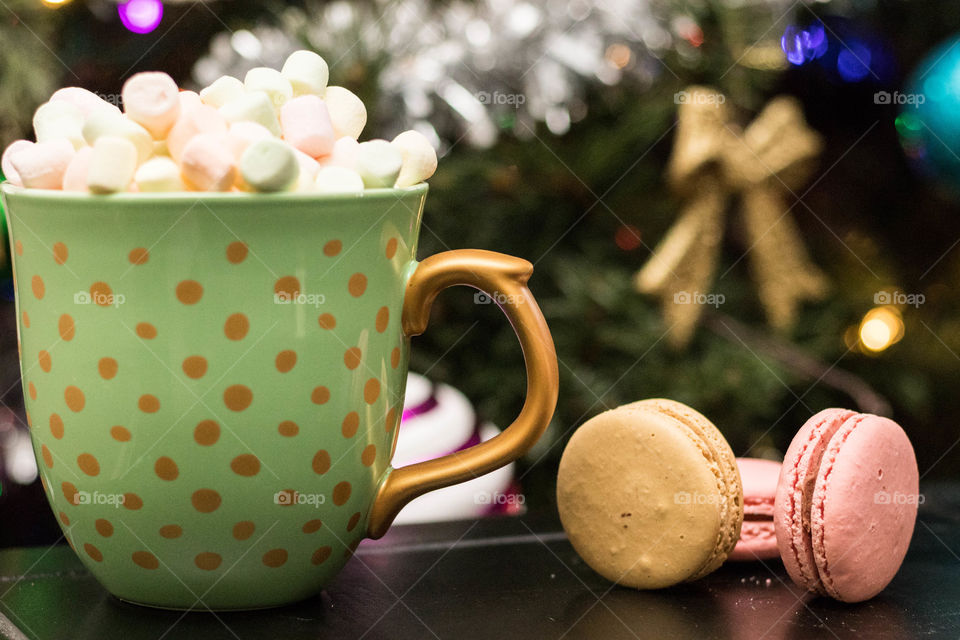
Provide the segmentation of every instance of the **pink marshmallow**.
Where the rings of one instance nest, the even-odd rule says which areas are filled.
[[[154,139],[158,140],[165,137],[179,116],[181,107],[178,87],[170,76],[161,72],[142,72],[134,75],[125,82],[122,92],[125,113],[133,120],[148,130]]]
[[[87,182],[88,171],[92,161],[93,153],[93,147],[85,147],[77,151],[67,167],[62,180],[62,189],[65,191],[75,191],[84,192],[88,191]]]
[[[280,120],[284,140],[295,148],[314,158],[318,158],[329,154],[333,146],[335,137],[329,113],[323,100],[317,96],[308,94],[289,99],[281,109]]]
[[[49,141],[37,143],[13,154],[10,159],[24,186],[29,188],[52,189],[59,190],[62,186],[64,174],[75,153],[73,146],[67,139],[57,139]]]
[[[265,127],[254,122],[248,121],[240,121],[230,125],[229,130],[229,141],[230,147],[237,161],[249,145],[258,140],[273,138],[273,134]]]
[[[168,152],[173,159],[179,163],[184,148],[193,137],[201,133],[214,134],[227,134],[228,130],[226,121],[217,109],[198,102],[196,105],[182,109],[179,117],[171,129],[166,140]]]
[[[17,186],[23,186],[21,178],[11,162],[11,158],[22,150],[32,147],[35,143],[28,140],[17,140],[10,144],[5,150],[0,161],[0,169],[8,182]]]
[[[181,108],[181,113],[187,109],[191,109],[204,104],[201,99],[198,93],[190,90],[180,90],[178,97]]]
[[[181,157],[181,170],[184,180],[191,189],[199,191],[228,191],[232,187],[237,175],[236,161],[224,136],[213,134],[201,134],[193,137],[184,148]]]
[[[50,101],[63,101],[71,104],[79,109],[84,118],[95,112],[104,110],[114,112],[118,115],[120,114],[119,108],[103,99],[95,93],[79,87],[65,87],[54,92],[50,98]]]
[[[356,139],[349,136],[344,136],[337,139],[329,155],[318,159],[321,166],[335,166],[355,170],[356,168],[359,151],[359,143]]]

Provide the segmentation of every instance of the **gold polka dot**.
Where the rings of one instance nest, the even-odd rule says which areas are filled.
[[[130,251],[128,255],[128,261],[134,265],[142,265],[148,262],[149,258],[149,252],[147,248],[139,247]]]
[[[209,489],[201,489],[194,492],[191,499],[195,509],[203,513],[209,513],[214,511],[221,505],[221,496],[216,491]]]
[[[242,476],[251,477],[259,473],[261,464],[258,458],[252,454],[242,454],[235,457],[230,464],[232,470],[237,474]]]
[[[152,553],[145,551],[137,551],[132,554],[132,558],[133,562],[144,569],[153,570],[157,569],[159,566],[159,561]]]
[[[367,287],[367,277],[361,273],[355,273],[349,278],[348,287],[349,293],[354,297],[359,297],[363,295]]]
[[[311,401],[315,404],[322,405],[328,402],[331,396],[329,389],[324,386],[319,386],[314,388],[311,394]]]
[[[71,341],[75,336],[75,324],[73,319],[69,314],[64,314],[60,316],[58,323],[58,328],[59,334],[64,341]]]
[[[395,408],[388,409],[385,419],[385,426],[387,433],[390,433],[396,425],[397,419],[397,412]]]
[[[19,239],[15,241],[15,250],[18,256],[22,256],[23,254],[23,247],[22,243]]]
[[[71,385],[66,388],[64,393],[65,401],[69,409],[74,412],[79,412],[85,407],[85,397],[82,391],[76,386]]]
[[[36,400],[38,395],[37,390],[33,382],[32,381],[28,383],[28,391],[29,395],[32,400]]]
[[[143,394],[138,401],[138,406],[140,410],[146,413],[154,413],[158,411],[160,407],[160,403],[159,399],[151,394]]]
[[[108,357],[104,357],[99,360],[98,365],[98,370],[101,377],[106,380],[114,378],[118,370],[118,363],[114,358]]]
[[[54,463],[51,452],[49,450],[46,445],[41,445],[41,452],[44,463],[48,468],[52,468]]]
[[[336,328],[336,319],[331,313],[325,313],[320,315],[318,319],[318,323],[322,329],[330,330]]]
[[[28,313],[24,310],[22,313],[22,321],[25,328],[30,328],[30,321]]]
[[[369,467],[374,463],[376,456],[376,446],[373,444],[369,444],[364,449],[361,455],[361,460],[362,464]]]
[[[122,442],[126,442],[131,439],[131,435],[130,431],[126,428],[117,424],[116,426],[111,427],[110,431],[111,437],[117,441]]]
[[[275,281],[274,291],[275,295],[280,297],[281,300],[292,301],[298,297],[301,291],[301,286],[299,280],[293,276],[284,276]]]
[[[401,353],[400,349],[396,346],[391,353],[391,367],[395,369],[399,366]]]
[[[34,275],[31,281],[31,285],[33,293],[37,299],[42,299],[45,294],[45,287],[43,279],[38,275]]]
[[[322,525],[322,521],[318,519],[313,519],[303,524],[302,531],[305,533],[313,533],[320,529]]]
[[[204,376],[207,370],[208,366],[207,360],[201,356],[190,356],[185,358],[182,364],[182,369],[187,376],[192,379],[198,379]]]
[[[175,480],[179,474],[179,470],[177,464],[170,457],[162,456],[156,460],[154,467],[155,472],[158,477],[163,480],[170,481]]]
[[[297,361],[297,356],[295,351],[289,350],[284,350],[277,354],[275,361],[275,365],[278,371],[282,373],[289,372],[295,365]]]
[[[92,559],[97,562],[101,562],[103,560],[103,556],[100,550],[92,544],[88,543],[84,543],[84,549],[88,556]]]
[[[335,485],[333,492],[333,501],[336,506],[341,506],[349,500],[352,489],[350,482],[344,481]]]
[[[397,238],[393,237],[388,240],[386,245],[385,254],[387,259],[389,260],[393,258],[397,250],[398,243]]]
[[[154,339],[157,335],[157,329],[151,324],[146,322],[142,322],[137,324],[135,329],[138,336],[144,339]]]
[[[70,522],[69,518],[64,512],[60,511],[58,514],[59,519],[64,526],[69,526]]]
[[[194,431],[194,438],[197,443],[203,446],[210,446],[214,444],[218,441],[220,434],[220,428],[217,422],[209,420],[204,420],[197,424]]]
[[[224,391],[223,397],[225,405],[231,410],[237,412],[243,411],[249,407],[252,401],[253,397],[252,391],[246,385],[232,385]]]
[[[99,463],[93,455],[88,453],[81,453],[77,459],[77,463],[82,472],[90,476],[95,476],[99,475],[100,469]]]
[[[109,537],[113,535],[114,528],[111,522],[105,519],[100,518],[95,521],[95,527],[97,531],[101,536],[105,537]]]
[[[176,286],[176,296],[181,303],[191,305],[196,304],[201,298],[203,294],[203,288],[201,284],[194,280],[183,280]]]
[[[241,541],[249,539],[253,534],[255,530],[255,524],[251,521],[242,521],[235,524],[232,529],[232,534],[234,538]]]
[[[222,561],[221,556],[216,553],[210,552],[204,552],[196,555],[194,560],[195,564],[199,569],[209,571],[217,569],[220,565]]]
[[[324,450],[319,450],[312,459],[312,467],[315,473],[322,475],[328,472],[331,466],[331,458],[329,453]]]
[[[182,527],[178,526],[180,525],[173,524],[161,526],[159,532],[160,536],[167,539],[175,539],[180,537],[183,532]]]
[[[288,557],[288,553],[285,549],[280,548],[276,549],[273,549],[263,554],[262,559],[263,564],[269,567],[274,568],[280,567],[286,563]]]
[[[344,363],[348,369],[353,370],[359,366],[362,356],[362,352],[360,348],[356,347],[351,347],[344,353]]]
[[[312,554],[311,559],[312,564],[316,565],[320,565],[329,558],[332,552],[332,548],[328,546],[324,546],[319,548]]]
[[[51,357],[49,353],[45,350],[41,350],[38,354],[38,361],[41,368],[44,372],[50,372],[52,365]]]
[[[389,321],[389,308],[386,306],[382,306],[377,313],[375,324],[376,329],[379,333],[383,333],[387,328]]]
[[[364,390],[364,398],[367,404],[372,404],[376,401],[380,394],[380,382],[375,378],[371,378],[365,383]]]
[[[62,439],[64,435],[64,424],[62,419],[57,413],[52,413],[49,420],[50,431],[54,438],[58,439]]]
[[[327,257],[333,257],[337,255],[341,252],[342,248],[342,241],[335,239],[328,242],[324,245],[323,252]]]
[[[68,503],[73,505],[77,504],[76,497],[78,491],[77,487],[73,484],[69,482],[63,482],[61,485],[62,492],[65,498]]]
[[[224,326],[224,332],[227,338],[235,341],[243,339],[247,334],[250,328],[249,321],[246,315],[242,313],[235,313],[228,317]]]
[[[278,432],[283,436],[288,437],[292,437],[296,436],[299,432],[299,426],[295,422],[287,420],[282,422],[278,425]]]
[[[54,260],[59,266],[65,263],[68,257],[68,249],[66,245],[62,242],[58,242],[53,245],[53,251],[52,251]]]
[[[361,512],[355,512],[349,520],[346,528],[347,532],[351,532],[355,529],[361,518]]]
[[[359,427],[359,416],[357,412],[349,412],[342,422],[341,430],[344,437],[349,438],[353,437],[356,433]]]
[[[114,302],[114,296],[111,288],[106,282],[99,281],[92,284],[89,291],[93,302],[100,306],[111,306]]]
[[[129,510],[137,510],[141,509],[143,505],[143,501],[137,494],[128,492],[124,494],[123,506]]]
[[[226,250],[226,256],[229,262],[235,264],[243,262],[247,256],[248,252],[248,245],[244,242],[236,241],[229,244]]]

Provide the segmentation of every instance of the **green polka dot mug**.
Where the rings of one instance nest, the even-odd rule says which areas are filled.
[[[552,416],[558,393],[557,361],[550,333],[526,283],[533,268],[526,261],[486,251],[452,251],[415,261],[426,187],[368,190],[361,196],[209,194],[122,194],[100,197],[2,186],[9,223],[26,409],[43,486],[68,542],[95,577],[112,593],[126,601],[167,608],[224,610],[278,606],[315,595],[347,561],[363,537],[380,537],[406,502],[426,492],[475,477],[517,459],[539,438]],[[464,284],[487,292],[502,308],[517,333],[527,365],[527,397],[519,418],[498,437],[456,454],[394,470],[390,464],[402,410],[410,337],[425,331],[432,302],[441,289]]]

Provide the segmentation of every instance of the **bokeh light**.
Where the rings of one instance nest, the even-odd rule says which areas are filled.
[[[798,66],[823,55],[828,50],[828,44],[823,24],[816,23],[802,29],[793,25],[787,26],[781,39],[781,47],[790,63]]]
[[[121,22],[129,31],[139,34],[144,34],[152,32],[159,26],[163,16],[163,5],[161,0],[129,0],[118,5],[117,9]]]
[[[895,307],[887,306],[880,306],[872,309],[865,314],[860,324],[859,331],[860,344],[869,352],[878,353],[885,350],[902,339],[905,331],[905,327],[901,314]]]

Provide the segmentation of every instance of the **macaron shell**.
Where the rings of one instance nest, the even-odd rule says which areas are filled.
[[[901,565],[911,540],[917,512],[919,475],[912,445],[901,427],[887,418],[863,414],[847,420],[833,438],[823,459],[816,483],[811,520],[813,548],[818,570],[825,590],[831,597],[848,602],[859,602],[875,596],[889,584]]]
[[[814,415],[805,423],[794,437],[785,455],[778,484],[774,510],[774,524],[778,547],[786,569],[794,582],[808,590],[825,594],[816,566],[811,541],[809,515],[813,491],[821,460],[831,438],[845,420],[855,414],[851,411],[840,409],[826,409]]]
[[[672,419],[655,411],[622,407],[599,415],[580,427],[571,438],[563,454],[558,471],[557,496],[560,518],[571,544],[588,565],[604,577],[619,584],[641,589],[663,588],[687,580],[709,561],[714,552],[717,532],[721,525],[717,480],[704,456],[704,446],[693,433]]]
[[[745,561],[771,559],[779,557],[779,551],[776,540],[773,518],[778,479],[781,471],[781,464],[775,461],[751,458],[737,458],[737,465],[740,472],[744,495],[744,520],[739,539],[727,559],[735,561]]]

